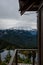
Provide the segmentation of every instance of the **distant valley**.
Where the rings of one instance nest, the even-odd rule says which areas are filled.
[[[5,30],[0,30],[0,49],[2,49],[10,45],[11,46],[15,46],[15,48],[27,48],[25,49],[32,48],[37,48],[38,44],[38,38],[37,40],[38,36],[38,33],[36,29],[31,30],[27,31],[29,30],[21,30],[11,29],[7,29]]]

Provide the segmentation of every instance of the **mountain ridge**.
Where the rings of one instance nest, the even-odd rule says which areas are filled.
[[[16,30],[7,29],[5,30],[0,30],[0,39],[2,39],[9,42],[9,43],[18,47],[19,49],[19,47],[22,48],[37,48],[37,30],[28,30],[30,31],[26,30],[18,30],[14,29]]]

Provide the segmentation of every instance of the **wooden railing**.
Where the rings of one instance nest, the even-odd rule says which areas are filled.
[[[17,51],[17,49],[15,49],[13,54],[8,65],[12,65],[13,61]]]
[[[38,49],[15,49],[13,54],[8,64],[9,65],[13,65],[13,63],[14,57],[16,61],[15,64],[16,65],[18,64],[17,60],[17,56],[19,50],[20,51],[24,50],[25,52],[25,50],[32,51],[33,57],[33,64],[31,65],[35,65],[34,53],[36,51],[38,51]]]

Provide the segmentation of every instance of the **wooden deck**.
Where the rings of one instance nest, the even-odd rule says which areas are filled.
[[[33,64],[29,64],[19,63],[16,65],[33,65]],[[12,64],[15,65],[15,63]],[[36,65],[37,65],[39,64],[34,64]]]
[[[31,65],[33,64],[28,64],[18,63],[18,65]]]
[[[31,64],[27,64],[19,63],[17,65],[33,65]],[[16,65],[17,64],[13,63],[12,65]],[[37,65],[36,63],[35,65]]]

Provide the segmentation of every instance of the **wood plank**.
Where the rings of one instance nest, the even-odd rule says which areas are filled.
[[[17,50],[15,49],[13,54],[8,65],[12,65],[15,55]]]

